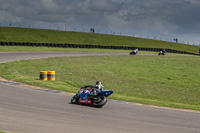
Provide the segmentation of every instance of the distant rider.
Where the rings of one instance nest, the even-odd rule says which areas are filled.
[[[166,52],[166,50],[164,48],[163,51],[164,55]]]
[[[166,54],[166,50],[164,48],[161,52],[162,55],[165,55]]]

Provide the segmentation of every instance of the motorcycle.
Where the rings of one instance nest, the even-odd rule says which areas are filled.
[[[89,105],[94,107],[98,107],[100,108],[106,104],[107,102],[107,97],[111,95],[114,92],[111,90],[99,90],[96,86],[88,85],[90,86],[85,86],[80,88],[77,94],[72,97],[71,99],[71,103],[74,104],[78,104]]]
[[[159,56],[162,55],[164,56],[166,53],[166,51],[162,50],[164,51],[160,51],[158,54]]]
[[[138,51],[138,49],[135,49],[131,51],[130,54],[130,55],[134,54],[132,55],[136,55]]]

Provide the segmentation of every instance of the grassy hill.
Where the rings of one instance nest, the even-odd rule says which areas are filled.
[[[124,46],[138,47],[157,48],[162,48],[171,49],[190,52],[194,53],[198,53],[200,47],[198,46],[189,45],[177,43],[168,42],[156,40],[138,38],[134,37],[121,36],[117,35],[96,34],[92,33],[74,32],[69,32],[52,30],[36,29],[22,28],[4,27],[0,27],[0,42],[22,42],[43,43],[58,43],[65,44],[63,43],[76,44],[86,44],[95,45]]]

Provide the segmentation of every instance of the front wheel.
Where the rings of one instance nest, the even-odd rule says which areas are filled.
[[[71,104],[78,104],[79,97],[77,93],[76,95],[74,95],[71,99]]]
[[[92,105],[95,107],[101,108],[103,106],[107,103],[107,100],[105,96],[101,96],[97,98],[99,98],[99,100],[95,100]]]

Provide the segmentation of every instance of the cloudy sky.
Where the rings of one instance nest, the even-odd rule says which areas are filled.
[[[80,31],[89,32],[89,28],[94,28],[96,33],[101,33],[121,35],[127,35],[146,38],[153,38],[161,40],[170,41],[174,38],[178,38],[180,42],[185,43],[196,44],[194,45],[200,44],[200,0],[0,0],[0,26],[9,26],[9,24],[16,27],[25,27],[40,28],[48,28],[60,30],[65,30],[65,25],[67,25],[67,31]]]

